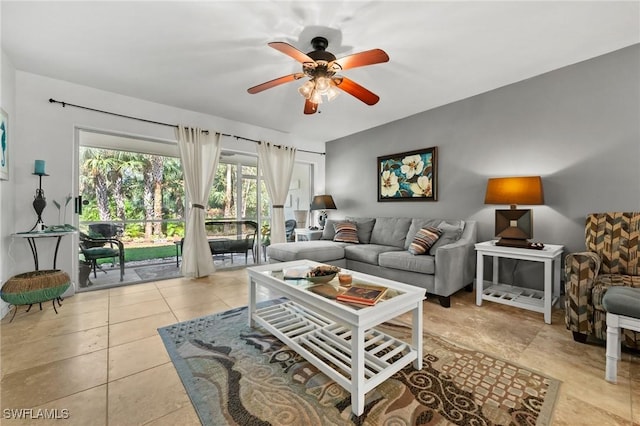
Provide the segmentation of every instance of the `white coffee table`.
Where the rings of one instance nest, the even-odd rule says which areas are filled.
[[[352,272],[354,282],[362,282],[387,287],[387,297],[373,306],[359,306],[342,303],[309,291],[314,284],[306,280],[284,280],[283,269],[305,266],[313,267],[320,263],[307,260],[264,265],[247,268],[249,279],[249,326],[259,324],[344,388],[351,393],[352,412],[359,416],[364,412],[365,394],[410,363],[417,369],[422,369],[422,305],[426,290],[417,287],[361,273]],[[409,311],[412,311],[412,343],[408,343],[376,330],[375,326]],[[256,309],[257,286],[266,287],[276,294],[284,295],[289,300],[277,305]]]

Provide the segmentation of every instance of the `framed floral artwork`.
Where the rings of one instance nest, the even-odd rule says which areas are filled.
[[[9,149],[8,129],[9,125],[8,120],[8,114],[4,110],[0,108],[0,146],[1,150],[0,155],[0,180],[9,180],[9,168],[8,147]]]
[[[413,151],[378,157],[378,201],[437,201],[437,146]]]

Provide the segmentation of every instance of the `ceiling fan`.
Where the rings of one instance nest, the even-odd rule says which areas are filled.
[[[323,37],[316,37],[312,39],[311,44],[314,50],[306,54],[286,42],[274,42],[268,43],[269,46],[293,58],[302,63],[302,72],[288,75],[271,80],[248,89],[249,94],[255,94],[282,84],[307,77],[311,78],[297,90],[305,99],[304,114],[314,114],[318,108],[318,104],[322,103],[322,96],[326,96],[329,101],[335,98],[339,92],[336,88],[345,91],[368,105],[374,105],[379,101],[379,97],[375,94],[352,80],[336,73],[353,68],[385,62],[389,60],[388,54],[380,49],[374,49],[346,56],[338,59],[331,53],[325,50],[328,46],[328,40]]]

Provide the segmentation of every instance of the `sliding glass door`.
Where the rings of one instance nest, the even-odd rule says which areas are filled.
[[[184,235],[185,195],[183,178],[179,158],[170,155],[119,149],[116,143],[113,148],[106,148],[113,136],[92,134],[88,136],[81,133],[79,152],[78,191],[82,201],[78,219],[78,226],[80,233],[78,279],[79,291],[179,276],[177,265],[178,244]],[[129,141],[129,146],[135,146],[138,141]]]
[[[185,194],[182,170],[175,143],[140,139],[80,130],[79,135],[78,191],[82,201],[82,209],[78,219],[78,226],[82,236],[79,249],[79,291],[97,288],[180,276],[181,242],[184,236],[187,200]],[[207,220],[249,220],[257,223],[259,231],[255,249],[247,261],[256,262],[267,260],[264,250],[270,243],[271,204],[264,182],[260,177],[257,155],[224,150],[221,155],[213,187],[210,192],[206,214]],[[285,210],[285,219],[296,220],[297,226],[305,226],[311,194],[312,165],[296,162]],[[240,262],[228,257],[213,257],[217,268],[245,264],[244,256]],[[119,250],[119,243],[124,247],[124,277],[120,281],[121,271],[119,255],[109,256]]]

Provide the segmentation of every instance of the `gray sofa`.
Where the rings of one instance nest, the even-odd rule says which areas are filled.
[[[477,241],[477,225],[475,221],[448,220],[416,218],[381,218],[347,218],[343,220],[357,223],[358,244],[333,241],[335,233],[334,224],[341,221],[328,220],[320,240],[273,244],[268,247],[267,253],[271,262],[279,262],[308,259],[406,283],[424,288],[428,293],[438,296],[441,306],[450,307],[450,296],[463,288],[472,289],[475,271],[475,254],[474,245]],[[439,228],[443,233],[426,255],[415,255],[407,251],[419,229],[429,226]]]

